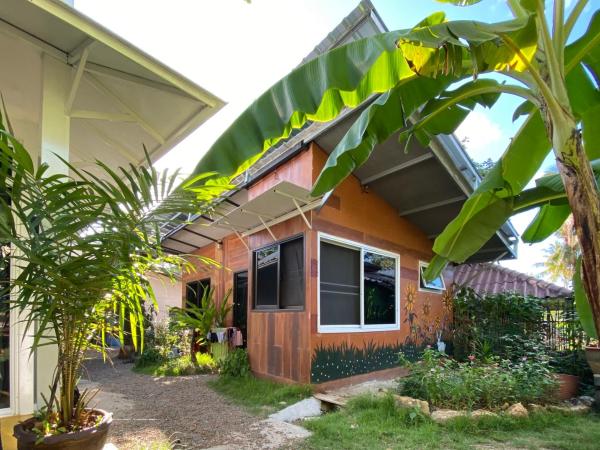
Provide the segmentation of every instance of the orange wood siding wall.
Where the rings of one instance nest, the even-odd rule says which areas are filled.
[[[221,244],[212,244],[197,251],[196,254],[211,258],[222,264],[224,268],[209,268],[199,263],[197,273],[183,275],[183,297],[186,282],[210,277],[218,299],[233,286],[233,273],[248,269],[248,351],[253,372],[260,376],[286,381],[311,382],[311,360],[317,347],[345,344],[361,348],[368,344],[387,345],[404,342],[412,333],[421,340],[433,338],[436,330],[449,320],[441,294],[418,291],[418,260],[428,261],[432,254],[431,249],[432,243],[420,229],[399,215],[397,211],[375,194],[365,191],[355,177],[351,176],[337,188],[327,204],[319,212],[311,211],[308,216],[312,224],[312,231],[299,216],[271,227],[278,240],[302,234],[304,238],[305,254],[305,308],[301,311],[262,311],[253,309],[253,296],[252,255],[235,235],[228,236]],[[331,333],[319,333],[317,328],[318,314],[317,298],[318,280],[318,235],[319,231],[399,254],[400,258],[400,330],[375,332]],[[315,143],[250,187],[248,198],[254,198],[282,181],[290,181],[309,190],[324,164],[327,155]],[[274,242],[268,231],[263,230],[244,240],[252,251]]]
[[[313,229],[311,235],[311,252],[316,256],[312,262],[310,306],[311,338],[311,347],[346,344],[361,348],[370,343],[382,345],[404,342],[412,331],[433,340],[435,336],[436,327],[440,327],[449,320],[441,294],[418,291],[418,268],[419,260],[428,262],[432,255],[432,243],[418,227],[400,216],[398,212],[379,196],[364,189],[356,177],[350,176],[337,188],[327,205],[317,214],[313,214]],[[316,258],[318,245],[318,231],[399,254],[400,258],[400,330],[375,332],[331,333],[318,333],[317,282],[318,262]],[[317,177],[327,158],[325,153],[313,144],[313,180]],[[412,313],[413,322],[411,327],[408,320],[408,313]]]

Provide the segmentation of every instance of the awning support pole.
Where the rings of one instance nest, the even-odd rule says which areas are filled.
[[[249,252],[250,250],[250,249],[246,242],[244,240],[242,236],[235,228],[231,227],[230,227],[233,232],[235,233],[238,238],[246,248]]]
[[[298,203],[295,198],[291,197],[292,200],[295,206],[299,212],[304,221],[308,227],[308,228],[312,230],[312,226],[308,219],[307,218],[304,212]]]
[[[275,242],[277,239],[271,229],[268,225],[263,219],[260,215],[258,217],[259,219],[263,225],[267,230]]]

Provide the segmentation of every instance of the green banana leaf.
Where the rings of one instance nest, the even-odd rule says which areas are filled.
[[[581,256],[577,259],[576,270],[573,279],[573,283],[576,307],[581,324],[584,330],[588,336],[594,339],[598,338],[594,323],[593,313],[583,286],[582,276],[581,272],[582,266]]]
[[[446,22],[443,14],[435,13],[412,29],[395,31],[359,40],[332,50],[297,68],[262,95],[222,134],[199,162],[193,174],[217,173],[221,175],[197,180],[193,175],[185,186],[191,188],[203,184],[223,185],[249,167],[268,149],[310,121],[331,121],[346,108],[356,107],[374,94],[382,94],[410,80],[447,76],[459,79],[487,71],[524,70],[537,50],[535,19],[531,16],[494,24],[471,21]],[[506,39],[517,46],[519,50],[505,44]]]

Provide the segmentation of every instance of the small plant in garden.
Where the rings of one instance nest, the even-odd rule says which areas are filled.
[[[236,350],[229,352],[219,364],[220,375],[235,377],[245,377],[250,375],[250,366],[246,349],[236,349]]]
[[[206,344],[208,333],[215,327],[222,326],[225,322],[226,317],[232,307],[227,303],[232,290],[228,291],[217,305],[214,295],[214,286],[204,290],[200,302],[200,306],[188,301],[185,308],[174,307],[170,309],[170,315],[175,327],[180,330],[192,330],[192,337],[190,343],[190,354],[195,355],[199,346]]]
[[[508,403],[522,402],[529,403],[547,403],[556,387],[556,383],[552,375],[547,357],[529,358],[525,356],[515,362],[508,360],[497,360],[490,362],[479,361],[474,355],[470,355],[468,362],[460,363],[432,349],[425,349],[421,362],[409,363],[402,353],[399,357],[399,363],[410,368],[410,375],[399,380],[399,389],[402,394],[428,401],[431,405],[442,408],[463,409],[474,409],[478,408],[497,409]]]

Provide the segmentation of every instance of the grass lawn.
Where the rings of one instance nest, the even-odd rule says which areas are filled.
[[[459,419],[442,426],[410,410],[396,408],[392,398],[359,397],[350,402],[347,408],[303,423],[314,434],[300,446],[305,449],[470,449],[474,448],[489,449],[502,448],[590,450],[600,448],[600,416],[596,414],[581,416],[570,416],[559,413],[537,413],[524,420],[507,417],[478,419]]]
[[[210,387],[228,397],[233,401],[248,408],[255,413],[261,413],[266,414],[290,405],[312,395],[312,388],[307,385],[283,384],[257,378],[252,376],[244,377],[231,377],[221,376],[216,379],[208,382]]]

